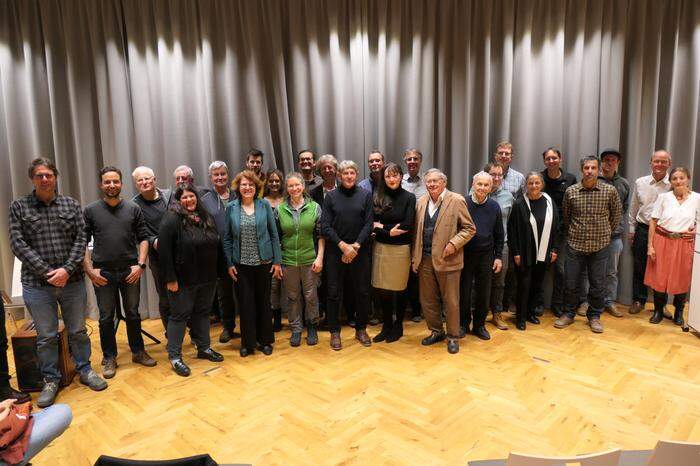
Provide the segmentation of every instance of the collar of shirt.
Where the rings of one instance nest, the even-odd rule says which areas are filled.
[[[668,175],[668,171],[665,176],[665,177],[660,180],[657,181],[653,176],[653,175],[654,174],[650,175],[650,179],[649,183],[650,185],[654,185],[659,183],[663,183],[665,185],[670,186],[669,173]]]
[[[579,191],[586,190],[600,190],[600,180],[596,179],[596,183],[590,188],[586,188],[583,184],[583,180],[578,183],[579,187]]]
[[[403,180],[404,180],[408,182],[415,183],[421,181],[422,177],[421,174],[418,174],[413,177],[412,177],[407,173],[403,175]]]
[[[482,205],[486,203],[488,199],[488,194],[481,203],[477,199],[475,194],[473,193],[472,192],[471,197],[472,201],[476,204],[478,205]]]
[[[440,205],[445,196],[447,192],[447,188],[446,190],[445,188],[438,198],[437,202],[433,202],[432,198],[433,197],[429,195],[429,199],[428,208],[434,210]]]
[[[32,199],[35,206],[44,206],[54,204],[56,203],[59,196],[58,193],[55,193],[53,199],[52,199],[47,203],[39,199],[36,195],[36,191],[32,189]]]

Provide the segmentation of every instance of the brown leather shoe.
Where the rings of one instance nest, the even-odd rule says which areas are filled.
[[[132,361],[139,364],[143,365],[147,367],[151,367],[156,366],[157,362],[144,350],[132,354]]]
[[[574,321],[574,317],[570,316],[567,314],[563,314],[562,316],[557,319],[554,323],[554,327],[560,329],[567,327],[573,323]]]
[[[355,337],[363,346],[367,347],[371,346],[371,340],[367,333],[365,329],[358,329],[360,330],[356,330]]]
[[[604,329],[600,319],[596,318],[591,318],[593,319],[589,319],[588,324],[590,327],[592,332],[597,333],[603,333]]]
[[[332,332],[331,334],[330,345],[333,350],[337,351],[341,349],[342,345],[341,341],[340,334],[339,332]]]
[[[587,311],[589,307],[589,306],[588,302],[583,302],[577,309],[576,314],[577,312],[577,315],[585,317],[587,315]]]
[[[493,325],[497,327],[500,330],[507,330],[508,328],[507,324],[506,323],[501,315],[501,312],[493,312],[493,316],[492,321]]]
[[[629,314],[638,314],[644,307],[645,306],[638,301],[634,301],[632,305],[629,309]]]
[[[604,307],[604,311],[615,317],[619,318],[623,317],[623,314],[618,310],[614,304],[612,305]]]

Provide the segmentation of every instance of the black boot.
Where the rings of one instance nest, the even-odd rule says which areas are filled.
[[[655,308],[653,312],[653,315],[650,317],[649,322],[653,324],[659,324],[663,319],[663,310],[658,310]]]
[[[277,332],[281,331],[282,327],[282,316],[281,309],[274,309],[272,310],[273,318],[273,332]]]
[[[674,317],[673,320],[674,324],[680,326],[684,325],[683,312],[683,307],[675,307]]]

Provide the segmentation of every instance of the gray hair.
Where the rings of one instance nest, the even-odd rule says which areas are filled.
[[[586,162],[592,161],[596,161],[598,165],[599,168],[600,166],[600,162],[597,156],[595,155],[589,155],[582,157],[580,160],[580,169],[583,170],[583,168]]]
[[[316,169],[318,169],[324,164],[332,164],[337,172],[338,168],[338,162],[335,156],[331,154],[326,154],[319,157],[319,158],[316,163]]]
[[[150,167],[142,166],[137,166],[132,172],[132,178],[136,179],[138,173],[143,172],[147,172],[150,176],[155,177],[155,175],[153,171]]]
[[[447,180],[447,176],[442,171],[437,168],[431,168],[426,171],[424,177],[425,181],[431,175],[435,175],[440,179],[442,179],[446,184]]]
[[[667,155],[670,163],[672,160],[672,156],[670,152],[668,150],[664,149],[658,149],[654,151],[651,158],[652,158],[658,154],[663,153]]]
[[[422,162],[423,157],[422,153],[417,149],[413,148],[408,148],[410,149],[405,150],[403,154],[403,156],[404,160],[407,156],[412,155],[416,155]]]
[[[525,181],[526,183],[530,180],[528,179],[534,176],[539,178],[544,185],[544,178],[541,172],[537,171],[529,171],[525,176]]]
[[[491,182],[493,180],[491,176],[488,172],[484,171],[478,171],[473,177],[472,181],[474,182],[480,177],[488,178]]]
[[[226,163],[222,161],[218,160],[216,160],[209,165],[208,170],[209,175],[211,176],[212,172],[219,169],[224,168],[228,174],[228,168]]]
[[[338,169],[337,171],[342,174],[345,170],[352,169],[357,173],[359,172],[358,166],[357,165],[354,161],[350,160],[342,160],[338,165]]]
[[[173,177],[175,177],[177,172],[180,171],[186,171],[189,177],[193,179],[194,174],[192,168],[186,165],[179,165],[173,172]]]

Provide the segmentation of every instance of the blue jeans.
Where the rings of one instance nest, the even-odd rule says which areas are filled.
[[[603,310],[608,289],[605,283],[609,253],[607,246],[598,251],[591,253],[579,252],[567,245],[566,252],[565,285],[565,308],[564,312],[573,318],[579,303],[579,288],[583,271],[587,273],[589,283],[588,298],[589,307],[587,313],[588,319],[599,318]]]
[[[46,408],[41,411],[33,412],[31,416],[35,419],[30,435],[28,447],[22,460],[19,465],[26,465],[29,461],[46,447],[66,430],[72,421],[72,413],[70,407],[65,404],[56,404]],[[5,466],[5,463],[0,462],[0,465]]]
[[[37,333],[37,353],[41,374],[45,380],[60,381],[61,375],[58,365],[58,304],[61,304],[61,313],[68,336],[69,346],[77,371],[82,373],[91,369],[90,363],[91,347],[89,338],[86,333],[85,320],[85,310],[87,306],[85,283],[81,280],[66,285],[62,288],[52,286],[34,287],[23,286],[23,295],[24,301],[34,321]]]
[[[613,238],[608,247],[608,258],[606,270],[606,278],[605,280],[608,288],[605,299],[604,304],[606,307],[614,305],[615,301],[617,300],[618,288],[618,270],[620,257],[623,249],[623,243],[621,238]]]
[[[132,284],[126,283],[125,278],[130,274],[130,268],[119,270],[111,270],[101,269],[100,274],[109,282],[102,286],[94,286],[96,299],[99,310],[99,322],[100,340],[104,358],[117,358],[116,326],[116,312],[120,295],[123,305],[124,315],[127,331],[127,336],[131,352],[136,353],[144,350],[144,344],[141,332],[141,319],[138,311],[140,296],[140,280]]]

